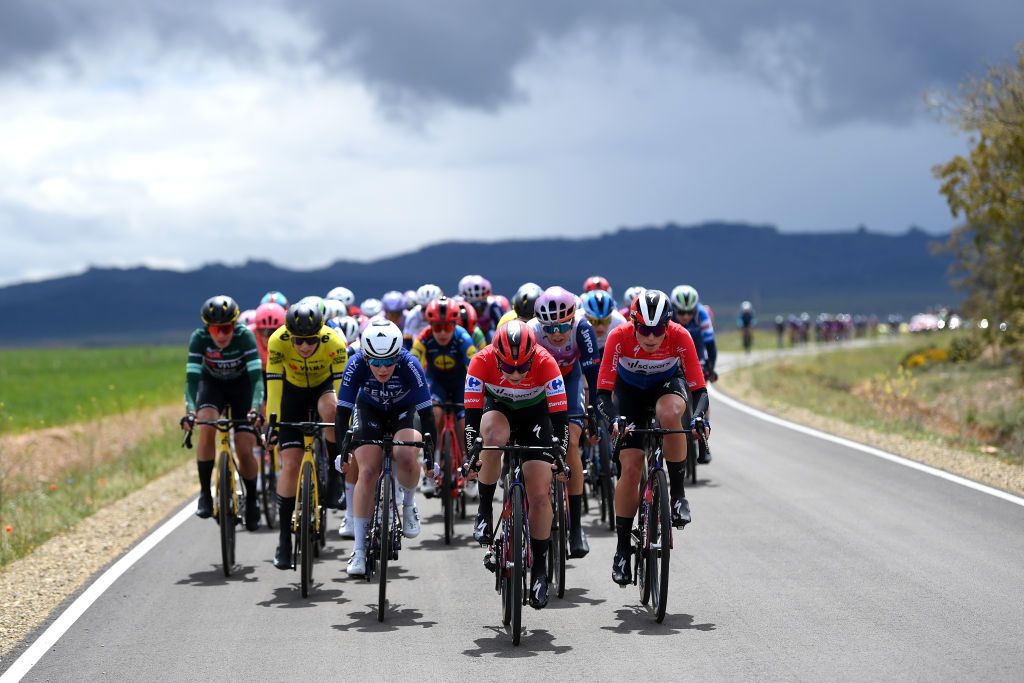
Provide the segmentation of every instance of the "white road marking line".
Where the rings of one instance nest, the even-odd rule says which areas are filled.
[[[918,462],[869,446],[779,418],[746,405],[723,394],[711,386],[710,392],[716,402],[719,401],[729,406],[765,421],[872,455],[888,461],[920,471],[1024,507],[1024,498]]]
[[[0,677],[0,683],[15,683],[21,680],[57,642],[89,607],[121,576],[160,542],[194,514],[196,502],[194,498],[174,516],[151,533],[96,579],[37,639]]]

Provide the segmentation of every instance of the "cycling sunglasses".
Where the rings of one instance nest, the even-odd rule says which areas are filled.
[[[227,323],[225,324],[220,324],[208,325],[208,331],[212,334],[226,335],[234,331],[235,325],[234,323]]]
[[[653,326],[649,326],[638,323],[636,323],[636,333],[642,336],[661,336],[665,334],[667,327],[667,323],[663,323]]]
[[[609,325],[612,319],[612,316],[609,316],[601,318],[594,318],[587,315],[587,320],[593,325],[600,325],[604,326]]]
[[[454,323],[433,323],[430,325],[432,332],[437,333],[449,333],[454,331],[455,325]]]
[[[319,336],[307,337],[297,337],[293,336],[291,339],[294,346],[304,346],[302,345],[315,346],[319,341]]]
[[[508,374],[518,373],[523,374],[527,373],[531,369],[533,359],[531,359],[522,364],[516,365],[510,365],[499,361],[499,368],[503,373]]]
[[[571,321],[555,324],[548,324],[542,325],[542,329],[546,334],[565,333],[569,331],[572,328],[573,322]]]
[[[391,358],[381,358],[383,359],[371,358],[367,359],[368,364],[374,367],[389,367],[397,364],[399,359],[396,357]]]

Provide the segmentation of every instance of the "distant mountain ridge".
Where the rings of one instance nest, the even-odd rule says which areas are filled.
[[[558,284],[577,292],[586,276],[600,273],[610,280],[618,297],[632,284],[666,289],[681,283],[693,284],[718,313],[731,315],[741,300],[750,299],[761,315],[795,311],[842,311],[885,314],[890,312],[911,313],[937,303],[951,303],[957,299],[946,279],[950,257],[932,254],[931,245],[946,238],[915,229],[896,236],[863,230],[827,233],[782,233],[774,227],[726,223],[708,223],[687,228],[673,224],[657,227],[625,228],[595,237],[510,240],[495,242],[446,242],[371,262],[338,261],[329,267],[307,271],[285,269],[264,261],[251,261],[241,266],[209,265],[187,272],[137,268],[93,268],[79,275],[0,288],[0,304],[7,313],[0,324],[4,345],[26,345],[16,334],[31,329],[39,343],[133,343],[158,340],[179,341],[197,325],[200,303],[214,293],[228,293],[244,307],[254,307],[267,290],[278,289],[294,301],[306,294],[323,294],[336,285],[348,286],[361,299],[392,289],[413,289],[428,281],[452,293],[465,273],[481,273],[491,281],[496,292],[510,295],[525,280],[546,286]],[[57,324],[39,325],[40,318],[55,319]]]

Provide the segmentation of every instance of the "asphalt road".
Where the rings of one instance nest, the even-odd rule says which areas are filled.
[[[277,537],[275,531],[239,532],[237,574],[228,580],[221,576],[216,523],[194,518],[182,525],[115,583],[30,671],[25,680],[293,680],[300,677],[403,679],[611,678],[861,680],[1024,680],[1024,507],[850,449],[770,424],[720,404],[712,407],[714,463],[699,470],[701,483],[687,490],[695,521],[676,537],[668,615],[660,626],[640,604],[636,588],[621,589],[609,580],[614,537],[587,520],[592,553],[570,564],[567,596],[542,611],[524,610],[526,633],[518,648],[500,626],[499,601],[465,521],[456,528],[460,536],[450,548],[442,544],[439,501],[419,500],[426,522],[421,538],[407,542],[390,576],[392,604],[385,623],[375,620],[376,585],[346,578],[342,568],[351,544],[332,531],[326,555],[315,567],[316,589],[309,599],[300,598],[297,573],[278,572],[270,565]]]

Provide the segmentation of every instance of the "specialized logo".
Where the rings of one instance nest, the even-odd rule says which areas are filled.
[[[538,440],[540,439],[540,434],[541,428],[540,424],[535,424],[532,430]]]

